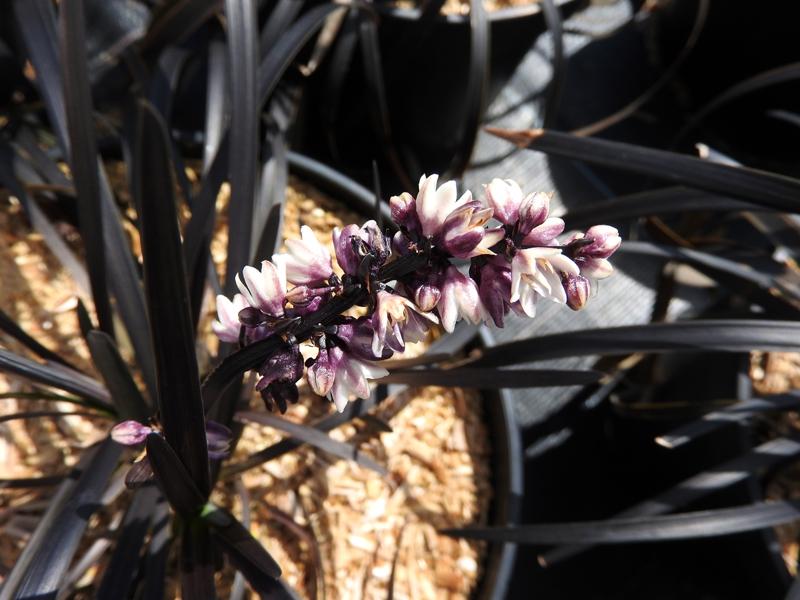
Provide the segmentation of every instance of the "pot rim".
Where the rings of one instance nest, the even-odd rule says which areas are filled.
[[[539,1],[523,6],[508,7],[486,12],[489,22],[499,22],[534,16],[543,12]],[[404,8],[395,6],[389,3],[377,3],[373,4],[375,11],[381,15],[388,16],[402,20],[414,21],[420,18],[422,11],[418,9]],[[450,14],[437,14],[432,20],[436,22],[455,24],[467,24],[470,15]],[[554,0],[557,8],[581,1],[579,0]]]

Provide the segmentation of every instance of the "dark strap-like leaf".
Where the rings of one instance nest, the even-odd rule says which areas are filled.
[[[181,247],[170,161],[169,142],[164,123],[156,112],[145,103],[141,103],[139,113],[140,122],[135,164],[138,168],[140,219],[145,286],[158,382],[158,405],[165,436],[180,457],[201,493],[206,495],[210,489],[210,476],[202,405],[186,276]]]
[[[121,356],[113,340],[103,332],[95,330],[88,333],[87,340],[94,363],[104,380],[121,419],[130,419],[144,421],[151,413],[128,368]]]
[[[667,516],[610,520],[501,527],[472,527],[442,530],[445,534],[461,538],[499,542],[540,545],[564,543],[585,543],[608,544],[706,538],[752,531],[789,523],[800,519],[800,501],[779,501],[758,503],[740,507],[693,512]]]
[[[427,386],[462,387],[480,389],[524,388],[559,386],[586,385],[597,381],[604,375],[597,371],[565,370],[507,369],[500,369],[473,367],[466,368],[397,370],[375,381],[379,383],[387,383],[406,384],[412,386]]]
[[[234,279],[237,273],[251,262],[251,241],[256,190],[259,120],[258,92],[256,79],[259,56],[256,7],[254,0],[225,0],[225,11],[228,29],[227,34],[228,57],[230,68],[230,83],[231,121],[230,128],[229,177],[231,189],[230,206],[230,232],[228,237],[226,278],[224,287],[225,293],[230,294],[236,289]]]
[[[777,351],[790,351],[800,349],[800,321],[785,321],[720,319],[667,323],[661,323],[575,331],[532,338],[502,344],[486,349],[471,365],[483,367],[511,365],[533,361],[573,356],[600,355],[619,355],[640,352],[652,353],[665,352],[691,352],[701,350],[723,352],[748,352],[752,350]]]
[[[305,442],[297,437],[286,438],[251,455],[247,458],[239,462],[226,465],[222,472],[222,478],[226,479],[259,465],[284,455],[302,446]],[[365,414],[375,406],[374,394],[369,400],[358,399],[348,404],[343,412],[336,412],[317,421],[311,426],[322,432],[330,431],[343,424]]]
[[[99,600],[115,600],[128,597],[130,588],[133,584],[140,565],[140,558],[147,534],[150,528],[151,519],[160,493],[154,486],[136,491],[125,513],[115,545],[103,574],[95,597]]]
[[[281,569],[275,560],[241,523],[230,513],[219,507],[214,507],[203,511],[203,518],[209,525],[220,542],[223,549],[228,554],[236,561],[236,565],[245,575],[249,580],[256,575],[265,576],[271,579],[278,579],[281,575]],[[252,578],[258,580],[260,576]]]
[[[0,595],[0,599],[55,597],[76,552],[84,532],[93,513],[101,507],[101,500],[112,474],[118,463],[122,447],[107,439],[83,455],[77,468],[60,486],[14,567],[5,580]]]
[[[490,132],[519,146],[549,154],[585,161],[589,163],[647,175],[678,185],[684,185],[745,200],[768,207],[787,212],[800,212],[800,181],[789,177],[748,168],[714,163],[686,155],[624,143],[592,138],[585,138],[559,132],[544,130],[511,131],[489,128]]]
[[[61,364],[76,371],[79,371],[60,355],[52,351],[45,347],[27,333],[10,317],[0,309],[0,330],[12,337],[22,344],[41,358],[45,360]]]
[[[361,466],[372,470],[383,476],[389,472],[384,467],[365,455],[361,454],[355,446],[334,439],[318,429],[295,423],[269,413],[246,411],[238,412],[236,416],[239,420],[250,421],[278,429],[304,442],[340,458],[353,461]]]
[[[666,514],[677,510],[697,500],[775,468],[800,456],[800,443],[796,440],[783,438],[779,438],[762,444],[735,458],[694,475],[672,487],[644,501],[634,505],[614,515],[614,518],[644,517]],[[591,544],[578,544],[559,546],[540,555],[539,562],[546,566],[577,555],[591,548]]]
[[[749,202],[679,186],[672,186],[618,197],[569,210],[563,217],[570,229],[584,229],[599,222],[608,223],[615,223],[632,219],[662,215],[701,211],[730,212],[757,211],[771,210],[770,208]]]
[[[107,390],[96,381],[81,373],[58,364],[50,363],[41,364],[15,354],[7,350],[0,349],[0,371],[9,372],[29,380],[79,395],[100,402],[109,412],[114,412],[114,407],[109,404],[109,395]]]
[[[772,412],[793,411],[800,409],[800,395],[792,393],[782,395],[770,396],[762,398],[755,398],[742,401],[720,410],[716,410],[705,414],[702,418],[675,429],[666,434],[657,437],[656,442],[663,446],[672,449],[683,445],[724,426],[735,423],[743,423],[760,414]]]
[[[176,453],[160,434],[152,433],[146,438],[147,458],[160,486],[173,508],[184,515],[189,516],[199,513],[205,503],[204,497]]]
[[[113,337],[113,319],[107,285],[103,225],[97,152],[94,129],[93,111],[86,56],[86,44],[84,28],[83,0],[64,0],[60,5],[60,35],[63,77],[64,102],[70,146],[69,160],[78,200],[78,219],[85,252],[93,298],[101,329]]]

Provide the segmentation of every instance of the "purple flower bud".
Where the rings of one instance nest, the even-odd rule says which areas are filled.
[[[230,443],[233,437],[231,430],[221,424],[211,420],[207,420],[205,425],[209,459],[218,460],[226,457],[229,452]]]
[[[341,230],[334,228],[332,235],[337,262],[344,273],[353,276],[357,275],[359,266],[362,258],[357,254],[353,244],[354,238],[357,240],[364,240],[361,234],[361,229],[356,225],[352,224],[346,226]]]
[[[481,204],[477,201],[471,201],[460,207],[449,214],[443,223],[440,234],[435,237],[436,243],[449,254],[455,257],[464,258],[487,253],[480,245],[483,239],[485,232],[484,226],[492,216],[492,210],[488,208],[481,208]]]
[[[428,281],[421,283],[415,290],[414,295],[415,302],[420,309],[425,312],[428,312],[434,309],[437,305],[441,297],[441,291],[438,286]]]
[[[616,228],[605,225],[596,225],[587,230],[585,237],[592,240],[590,244],[582,248],[581,255],[605,259],[609,258],[621,245],[621,238]]]
[[[485,187],[487,202],[493,211],[494,218],[506,225],[511,225],[517,222],[523,197],[522,192],[518,184],[512,180],[503,180],[496,177]]]
[[[299,391],[295,383],[285,382],[275,382],[266,388],[258,391],[268,411],[273,411],[276,405],[281,413],[285,413],[289,404],[293,404],[297,402],[299,398]]]
[[[285,388],[292,386],[303,376],[303,359],[296,344],[292,346],[275,353],[257,370],[262,377],[256,384],[256,390],[261,391],[268,409],[272,410],[272,405],[268,398],[273,397],[283,413],[286,409],[286,399],[292,397],[291,391]]]
[[[577,311],[583,308],[589,297],[591,289],[590,281],[587,278],[580,275],[563,275],[562,280],[567,300],[567,305],[572,309]]]
[[[153,428],[142,424],[134,420],[126,420],[115,425],[111,430],[111,438],[116,442],[122,445],[130,446],[139,444],[143,442],[149,434],[155,431]]]
[[[603,279],[613,274],[613,267],[607,259],[618,249],[621,243],[621,239],[616,228],[604,225],[590,227],[585,234],[581,233],[573,234],[567,241],[567,245],[570,246],[574,262],[578,265],[583,276],[595,279]]]
[[[239,311],[238,318],[240,323],[248,327],[256,327],[262,324],[266,321],[265,314],[255,308],[248,306]]]
[[[510,308],[509,300],[511,295],[511,270],[507,262],[501,257],[496,257],[485,264],[480,271],[480,281],[478,286],[479,296],[487,316],[491,318],[497,327],[504,327],[504,317],[508,312]]]
[[[556,239],[563,231],[565,227],[565,223],[561,218],[555,217],[550,217],[537,226],[531,229],[523,239],[522,246],[545,246],[556,245],[557,241]]]
[[[418,233],[422,230],[417,215],[415,198],[407,192],[404,192],[398,196],[392,196],[390,200],[391,218],[398,225],[406,228],[409,232]]]
[[[522,201],[519,212],[518,232],[524,237],[533,229],[543,223],[547,219],[549,214],[550,196],[539,191],[538,193],[530,194]]]

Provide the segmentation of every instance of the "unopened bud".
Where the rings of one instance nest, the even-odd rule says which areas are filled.
[[[590,281],[587,278],[580,275],[566,275],[561,279],[566,293],[567,305],[572,309],[577,311],[584,307],[589,297],[591,289]]]

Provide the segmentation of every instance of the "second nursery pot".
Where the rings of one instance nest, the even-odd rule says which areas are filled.
[[[497,95],[546,26],[541,5],[535,2],[528,5],[490,11],[485,14],[486,30],[481,34],[468,15],[443,15],[423,16],[420,10],[401,8],[389,3],[376,3],[374,16],[351,12],[307,99],[307,147],[314,155],[326,158],[363,183],[371,182],[371,160],[382,161],[385,173],[401,180],[404,175],[415,181],[421,172],[444,172],[452,168],[452,175],[460,175],[472,149],[477,123],[469,117],[476,100],[482,109]],[[556,0],[563,13],[574,10],[581,4],[576,0]],[[470,90],[470,79],[484,84]],[[464,156],[464,162],[453,164],[455,155]],[[320,130],[328,132],[327,140],[315,134]]]

